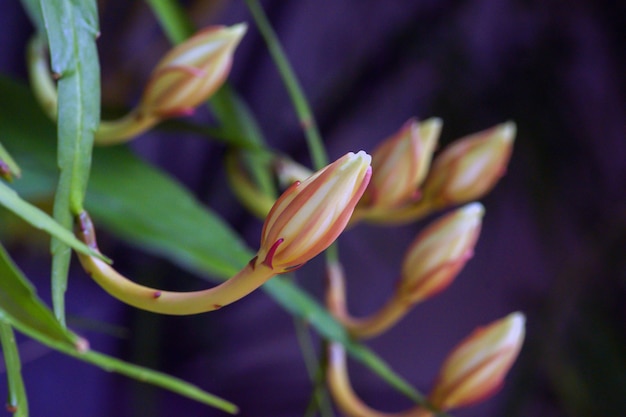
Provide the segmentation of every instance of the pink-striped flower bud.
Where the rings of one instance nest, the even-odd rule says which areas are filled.
[[[164,56],[152,72],[138,108],[139,113],[145,117],[151,117],[162,118],[174,116],[191,114],[196,106],[207,99],[222,85],[230,71],[234,51],[246,31],[246,24],[238,24],[230,27],[217,26],[208,28],[199,32],[174,48]]]
[[[472,203],[455,210],[431,224],[419,234],[408,250],[403,261],[401,280],[397,289],[398,296],[411,302],[418,302],[433,296],[448,287],[468,260],[472,257],[474,248],[480,232],[484,210],[483,206],[479,203]]]
[[[459,139],[443,150],[435,159],[431,170],[423,186],[424,198],[430,199],[437,206],[462,203],[479,199],[492,189],[500,178],[505,172],[511,154],[516,128],[514,122],[507,122],[484,131]]]
[[[379,208],[390,208],[397,207],[415,199],[419,194],[419,188],[429,168],[432,157],[441,129],[441,119],[432,118],[420,123],[413,119],[408,120],[399,131],[382,142],[372,154],[372,179],[362,201],[363,205]]]
[[[442,366],[429,400],[434,407],[443,410],[449,410],[475,404],[493,395],[501,386],[505,377],[519,354],[525,336],[525,316],[521,313],[517,312],[509,315],[486,326],[477,329],[457,346],[449,355]]]
[[[256,257],[258,261],[280,273],[295,269],[320,253],[333,243],[346,227],[356,205],[368,184],[371,174],[371,157],[363,151],[356,153],[349,153],[315,173],[302,182],[296,182],[281,195],[273,206],[264,223],[261,239],[260,249]]]

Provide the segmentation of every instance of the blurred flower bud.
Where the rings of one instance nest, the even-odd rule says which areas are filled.
[[[429,168],[432,155],[441,130],[441,119],[431,118],[419,124],[414,118],[407,121],[399,131],[382,142],[372,154],[372,179],[362,201],[363,205],[379,208],[393,208],[415,199],[419,194],[418,188],[424,179]]]
[[[246,31],[246,24],[238,24],[230,27],[212,27],[201,31],[174,48],[163,57],[152,73],[138,108],[138,112],[145,117],[154,117],[161,118],[192,113],[195,107],[214,93],[224,82],[230,70],[234,51]]]
[[[298,267],[323,251],[332,244],[345,228],[356,205],[368,184],[371,174],[371,156],[361,151],[355,154],[349,153],[314,174],[302,182],[296,182],[279,197],[266,218],[261,237],[260,249],[257,255],[258,260],[278,273],[286,272]]]
[[[430,403],[435,407],[442,410],[449,410],[475,404],[493,395],[502,384],[503,380],[519,354],[525,336],[525,316],[517,311],[484,327],[476,329],[473,333],[461,342],[448,356],[441,369],[433,390],[429,398]]]
[[[482,217],[484,213],[484,207],[479,203],[472,203],[455,210],[434,222],[419,234],[407,252],[403,263],[401,279],[397,290],[400,297],[414,303],[433,296],[448,286],[471,257],[480,232]]]
[[[516,128],[514,122],[507,122],[484,131],[466,137],[456,141],[442,151],[435,159],[431,170],[424,184],[423,189],[424,198],[433,201],[434,205],[438,207],[450,204],[457,204],[479,199],[492,189],[501,176],[505,173],[512,149]]]
[[[277,157],[274,162],[273,166],[277,177],[278,182],[281,187],[285,188],[297,181],[302,181],[312,175],[313,173],[310,169],[298,163],[291,159],[284,157]]]

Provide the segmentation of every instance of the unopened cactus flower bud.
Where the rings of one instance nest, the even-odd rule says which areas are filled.
[[[430,403],[435,407],[442,410],[450,410],[474,404],[491,396],[498,390],[517,357],[521,349],[525,333],[525,316],[519,312],[515,312],[484,327],[477,329],[464,340],[452,351],[443,364],[433,390],[429,397]]]
[[[145,131],[164,119],[177,116],[191,115],[198,105],[212,96],[224,82],[229,74],[235,49],[245,33],[247,28],[245,24],[239,24],[228,27],[217,26],[204,29],[169,51],[160,61],[152,72],[139,103],[130,113],[120,119],[112,121],[102,121],[95,135],[95,143],[99,145],[110,145],[125,141]]]
[[[267,217],[263,227],[258,260],[278,273],[286,272],[300,266],[330,246],[345,228],[357,203],[361,197],[369,181],[371,174],[371,157],[363,151],[356,153],[348,153],[302,182],[296,182],[279,197]]]
[[[195,107],[212,95],[224,82],[230,70],[234,51],[246,31],[246,24],[239,24],[229,27],[212,27],[201,31],[176,47],[164,56],[155,68],[152,73],[138,107],[141,114],[165,117],[191,113]]]
[[[454,279],[465,264],[471,257],[480,232],[484,210],[483,206],[479,203],[472,203],[455,210],[434,222],[419,234],[408,250],[403,261],[401,280],[397,289],[399,297],[414,303],[433,296],[447,287]]]
[[[432,118],[420,123],[414,119],[407,121],[398,132],[383,141],[372,154],[372,167],[373,171],[371,183],[366,192],[362,202],[362,206],[370,206],[377,209],[393,208],[414,200],[419,196],[419,187],[428,171],[433,153],[441,130],[441,119]]]
[[[484,131],[459,139],[446,148],[435,158],[430,172],[423,186],[424,199],[429,200],[435,207],[441,207],[452,204],[458,204],[479,199],[491,190],[505,172],[511,154],[516,128],[514,122],[507,122]]]
[[[97,257],[77,253],[83,268],[110,294],[127,304],[152,312],[177,315],[195,314],[219,309],[249,294],[275,275],[293,270],[329,247],[345,228],[354,209],[369,181],[371,173],[371,157],[361,150],[357,154],[349,153],[314,174],[301,183],[295,183],[278,198],[267,217],[262,231],[261,246],[255,257],[238,273],[218,286],[205,290],[180,293],[142,286],[128,279]],[[77,234],[88,246],[97,251],[97,245],[94,228],[88,213],[82,212],[77,218]]]

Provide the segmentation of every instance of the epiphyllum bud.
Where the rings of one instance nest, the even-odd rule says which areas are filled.
[[[367,190],[363,199],[363,205],[379,208],[391,208],[396,207],[414,199],[418,196],[418,189],[428,171],[433,152],[437,142],[441,128],[441,119],[432,118],[420,123],[413,119],[408,120],[399,131],[382,142],[372,154],[372,165],[373,171],[371,183]]]
[[[400,297],[414,303],[433,296],[448,286],[471,257],[480,232],[484,208],[480,203],[472,203],[455,210],[434,222],[419,234],[405,256],[402,268],[402,276],[397,290]]]
[[[423,189],[424,197],[433,201],[435,206],[441,206],[466,202],[478,199],[490,191],[505,171],[511,154],[516,128],[514,122],[507,122],[484,131],[463,138],[453,143],[442,151],[440,155],[435,158],[431,171],[424,184]]]
[[[179,115],[190,114],[197,105],[204,101],[216,91],[224,82],[230,70],[234,51],[246,31],[246,24],[239,24],[229,27],[212,27],[201,31],[173,49],[163,57],[152,73],[138,108],[139,113],[144,116],[161,118]]]
[[[286,272],[298,267],[323,251],[332,244],[345,228],[356,205],[368,184],[371,174],[371,157],[363,151],[356,153],[349,153],[314,174],[302,182],[296,182],[279,197],[267,217],[262,232],[260,248],[256,260],[271,268],[277,273]]]
[[[449,355],[442,366],[429,400],[434,407],[443,410],[449,410],[477,403],[493,395],[502,384],[504,378],[519,354],[525,334],[525,316],[517,311],[484,327],[476,329],[473,333],[459,344]]]

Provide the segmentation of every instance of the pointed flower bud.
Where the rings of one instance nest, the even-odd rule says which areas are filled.
[[[302,182],[296,182],[279,197],[267,217],[263,229],[257,260],[279,273],[295,269],[323,251],[332,244],[345,228],[356,205],[368,184],[371,174],[371,157],[363,151],[356,153],[349,153],[314,174]]]
[[[472,257],[474,248],[480,232],[484,208],[480,203],[472,203],[453,211],[433,223],[420,233],[408,250],[403,263],[401,279],[397,290],[400,297],[409,300],[414,303],[431,297],[443,290],[451,283],[468,260]]]
[[[517,311],[484,327],[477,329],[454,349],[444,362],[429,399],[432,405],[441,410],[449,410],[477,403],[493,395],[502,384],[503,380],[519,354],[525,334],[525,316]]]
[[[143,115],[161,118],[170,116],[190,114],[197,105],[204,101],[216,91],[224,82],[230,70],[234,51],[246,31],[246,24],[239,24],[229,27],[212,27],[201,31],[173,49],[163,57],[152,73],[139,105],[139,113]]]
[[[413,119],[408,120],[399,131],[382,142],[372,154],[372,167],[373,171],[371,183],[366,191],[363,201],[363,205],[379,208],[389,208],[396,207],[413,200],[418,196],[418,189],[430,167],[430,163],[441,129],[441,119],[432,118],[420,123]]]
[[[514,123],[508,122],[484,131],[463,138],[453,143],[442,151],[440,155],[435,158],[431,171],[423,186],[424,197],[433,201],[436,206],[442,206],[461,203],[479,199],[492,189],[499,179],[505,172],[511,154],[516,128]]]

